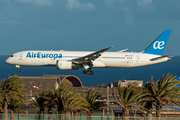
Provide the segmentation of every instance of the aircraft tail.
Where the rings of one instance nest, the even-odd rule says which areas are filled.
[[[141,53],[144,53],[151,54],[162,55],[165,47],[170,35],[172,30],[170,29],[171,30],[166,30],[159,35],[146,49]]]

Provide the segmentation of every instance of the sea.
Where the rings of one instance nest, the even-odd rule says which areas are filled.
[[[86,75],[81,72],[85,69],[81,68],[78,70],[59,70],[58,71],[56,67],[27,67],[21,66],[21,72],[17,72],[17,68],[15,66],[6,64],[5,61],[9,56],[5,55],[0,55],[0,79],[8,79],[9,76],[17,75],[20,76],[41,76],[47,74],[66,75],[74,75],[78,77],[82,82],[83,86],[95,86],[103,84],[107,85],[112,82],[115,82],[119,80],[142,80],[145,86],[146,82],[150,81],[151,76],[153,76],[153,80],[155,81],[160,79],[163,74],[165,74],[169,73],[174,75],[175,76],[180,77],[180,56],[173,56],[171,61],[169,61],[153,65],[140,67],[134,68],[92,68],[93,72],[94,70],[94,75]]]

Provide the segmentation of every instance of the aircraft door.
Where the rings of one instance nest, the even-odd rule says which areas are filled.
[[[132,55],[127,55],[127,62],[128,66],[133,66],[134,64],[134,56]]]
[[[135,62],[138,63],[140,62],[140,57],[141,56],[137,55],[135,57]]]
[[[18,58],[19,56],[19,60],[23,60],[23,53],[19,53]]]

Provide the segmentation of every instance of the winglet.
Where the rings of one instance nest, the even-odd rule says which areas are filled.
[[[99,50],[102,52],[104,52],[113,47],[113,46]],[[98,52],[99,52],[99,51],[98,50]]]
[[[163,52],[165,47],[170,35],[172,30],[170,29],[171,30],[166,30],[153,41],[143,52],[144,53],[151,54],[162,55]]]
[[[109,49],[113,47],[112,45],[111,47],[105,48],[98,51],[92,54],[98,54],[96,53],[101,54]]]

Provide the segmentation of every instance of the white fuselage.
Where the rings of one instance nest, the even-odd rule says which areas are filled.
[[[57,59],[58,60],[71,60],[77,58],[79,58],[85,56],[94,52],[95,51],[90,52],[74,51],[23,51],[15,53],[9,57],[6,61],[6,63],[14,65],[23,66],[56,66]],[[161,57],[160,55],[156,55],[143,53],[127,52],[104,52],[100,57],[93,61],[92,60],[93,66],[91,67],[97,68],[101,67],[116,68],[129,68],[143,66],[150,65],[167,61],[169,59],[168,57],[164,57],[160,59],[152,61],[150,59]]]
[[[116,52],[105,52],[108,50],[113,47],[112,46],[107,48],[105,48],[98,51],[90,51],[92,52],[84,51],[36,51],[23,51],[15,53],[9,57],[6,61],[6,63],[13,65],[14,65],[18,68],[18,72],[20,72],[20,66],[53,66],[57,68],[59,70],[75,70],[81,68],[85,68],[85,70],[83,70],[83,74],[92,75],[95,73],[90,69],[93,68],[99,68],[103,67],[114,68],[130,68],[143,66],[155,64],[171,60],[171,58],[167,58],[170,56],[162,56],[165,47],[170,35],[172,30],[166,30],[163,32],[142,52],[123,52],[124,50]]]

